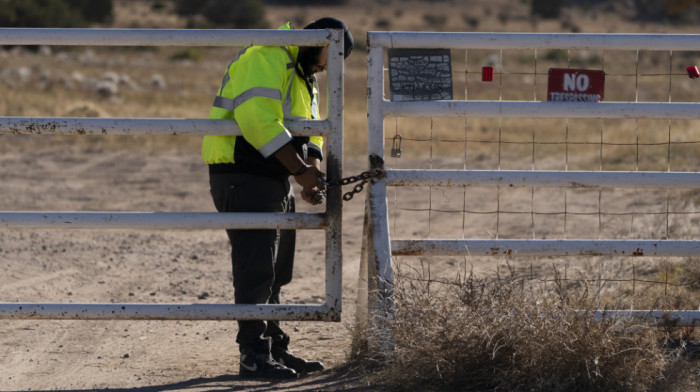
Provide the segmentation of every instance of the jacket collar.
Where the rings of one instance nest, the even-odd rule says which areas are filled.
[[[299,51],[299,47],[297,46],[286,46],[292,56],[293,60],[296,65],[297,58]],[[293,30],[295,29],[292,23],[291,22],[287,22],[287,23],[278,28],[278,30]]]

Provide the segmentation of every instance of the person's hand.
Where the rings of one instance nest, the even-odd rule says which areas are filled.
[[[303,200],[308,203],[312,205],[317,205],[323,203],[324,197],[325,199],[324,195],[320,189],[313,187],[315,188],[303,188],[301,194]]]
[[[302,173],[294,177],[296,182],[304,188],[316,188],[319,190],[325,189],[325,185],[319,178],[325,178],[326,174],[319,170],[320,169],[313,165],[306,165],[306,170]]]

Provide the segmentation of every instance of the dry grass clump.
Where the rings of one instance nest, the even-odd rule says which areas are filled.
[[[380,355],[380,367],[372,378],[374,382],[390,389],[407,390],[464,390],[473,391],[496,390],[519,391],[628,391],[651,390],[677,360],[679,351],[669,350],[669,332],[637,320],[614,318],[598,321],[592,317],[594,310],[604,307],[597,295],[590,293],[585,286],[565,287],[560,284],[546,286],[513,278],[479,279],[472,275],[449,282],[439,282],[422,273],[416,278],[399,273],[395,290],[395,309],[386,327],[393,336],[393,347]],[[371,335],[387,331],[370,331]]]

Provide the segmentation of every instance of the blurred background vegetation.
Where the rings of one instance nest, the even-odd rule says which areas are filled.
[[[63,27],[67,28],[78,27],[86,27],[94,23],[112,23],[114,2],[110,0],[93,1],[89,0],[1,0],[0,5],[0,26],[5,27]]]
[[[225,26],[229,28],[267,28],[266,6],[307,7],[330,7],[348,5],[352,0],[186,0],[136,0],[129,3],[150,3],[153,12],[172,12],[186,19],[186,27],[209,28]],[[109,24],[113,22],[115,2],[123,6],[128,1],[112,0],[0,0],[0,27],[84,27],[94,24]],[[630,20],[681,23],[698,23],[700,12],[700,0],[630,0],[626,1],[606,0],[520,0],[519,3],[528,5],[531,18],[559,18],[573,10],[588,12],[615,12]],[[440,3],[444,6],[456,5],[452,0],[397,0],[378,0],[378,5],[397,4],[409,11],[414,3]],[[444,14],[426,13],[422,17],[428,25],[443,25],[451,7],[447,7],[448,12]],[[400,7],[393,15],[379,19],[377,25],[389,25],[391,21],[400,18],[403,11]],[[508,5],[506,1],[497,11],[500,21],[507,21],[511,16],[507,10]],[[480,22],[465,15],[465,21],[473,27]],[[493,2],[495,7],[501,2]]]

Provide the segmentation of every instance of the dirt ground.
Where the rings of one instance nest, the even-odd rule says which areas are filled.
[[[324,362],[328,370],[283,383],[239,379],[235,321],[118,321],[0,320],[0,391],[97,391],[111,390],[137,392],[164,391],[373,390],[355,364],[348,365],[355,316],[365,198],[364,192],[343,205],[343,311],[340,323],[306,322],[284,322],[285,328],[292,337],[292,352]],[[223,230],[21,229],[0,226],[0,302],[149,303],[233,303],[233,293],[228,240]],[[4,135],[0,157],[0,211],[154,211],[215,212],[209,193],[207,168],[192,147],[156,152],[151,149],[111,148],[111,144],[69,143],[80,136],[58,136],[55,143],[46,135]],[[468,207],[477,210],[488,209],[494,195],[471,189],[464,200],[463,190],[425,189],[418,187],[389,193],[392,232],[399,238],[478,238],[500,232],[503,237],[521,237],[530,230],[529,218],[508,220],[506,214],[494,228],[490,217],[467,217],[467,224],[453,213],[440,215],[437,211]],[[283,302],[295,304],[322,304],[325,278],[323,231],[302,229],[298,234],[294,281],[283,290]],[[546,275],[558,264],[561,271],[601,274],[600,279],[631,278],[632,263],[640,270],[657,271],[659,261],[644,258],[572,262],[542,258],[534,269]],[[510,261],[502,257],[463,258],[445,257],[430,259],[431,272],[452,275],[469,272],[488,273]],[[662,224],[626,217],[604,222],[603,235],[654,237],[653,228]],[[597,233],[586,221],[570,218],[568,236],[586,238]],[[630,198],[616,192],[605,199],[606,208],[623,211],[643,195]],[[550,218],[533,223],[538,235],[557,236],[562,223]],[[513,192],[513,196],[503,193],[501,201],[520,209],[530,206],[530,192]],[[345,157],[344,176],[356,175],[367,167],[360,155]],[[570,193],[568,206],[574,211],[600,196]],[[557,192],[538,195],[535,203],[562,200]],[[444,159],[431,161],[434,168],[449,168],[455,164]],[[534,266],[515,263],[516,269],[532,274]],[[433,191],[431,216],[425,209],[428,193]],[[298,200],[299,211],[320,211]],[[698,227],[691,221],[673,224],[687,228]],[[403,167],[410,162],[386,162],[391,167]],[[394,260],[411,268],[410,262],[403,257]],[[413,268],[423,267],[422,258]]]
[[[250,381],[239,379],[235,321],[102,321],[0,320],[0,391],[56,390],[71,391],[106,390],[131,391],[342,390],[361,387],[356,373],[346,366],[354,317],[364,203],[364,197],[358,197],[344,206],[343,314],[341,323],[289,322],[284,324],[292,337],[293,353],[325,362],[326,371],[287,382]],[[0,229],[0,302],[179,303],[233,303],[233,294],[228,242],[224,231],[153,230],[17,229]],[[215,211],[209,196],[207,170],[197,154],[168,154],[145,156],[137,152],[101,150],[67,152],[63,147],[3,154],[0,158],[0,188],[2,211]],[[299,231],[294,281],[283,291],[283,302],[321,304],[324,297],[324,244],[322,231]],[[365,162],[346,162],[346,172],[359,171]],[[312,207],[299,208],[311,212]]]

